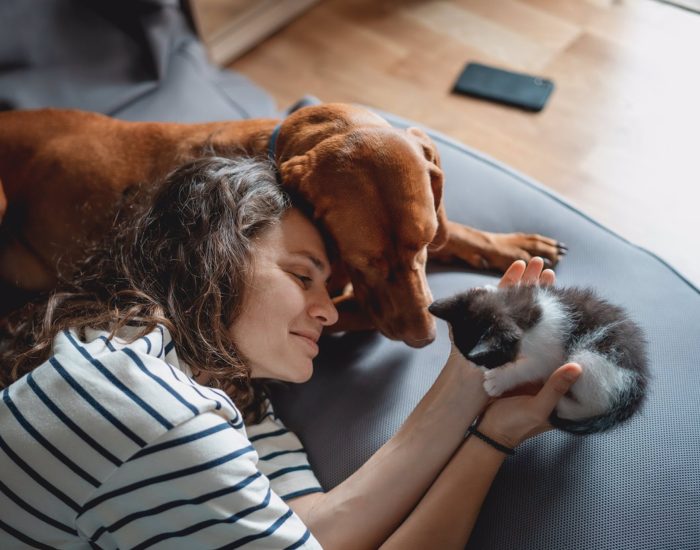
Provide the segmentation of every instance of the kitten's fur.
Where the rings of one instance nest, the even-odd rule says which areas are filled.
[[[544,382],[560,366],[568,362],[576,362],[582,366],[582,374],[566,396],[561,399],[549,420],[555,427],[576,434],[586,434],[607,430],[628,418],[640,408],[647,387],[648,371],[644,337],[639,327],[629,319],[622,309],[599,298],[590,289],[525,286],[516,286],[503,289],[478,288],[434,303],[428,308],[434,315],[451,323],[455,345],[471,361],[486,368],[484,386],[489,395],[496,396],[528,382]]]

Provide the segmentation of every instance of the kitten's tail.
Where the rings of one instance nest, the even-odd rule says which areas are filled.
[[[646,393],[647,381],[646,376],[641,373],[635,373],[634,382],[627,387],[620,395],[614,406],[606,413],[588,418],[573,420],[559,417],[555,411],[550,415],[549,420],[552,425],[561,430],[578,435],[584,435],[606,431],[627,420],[641,407]]]

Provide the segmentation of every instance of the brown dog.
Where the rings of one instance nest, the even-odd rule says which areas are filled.
[[[537,235],[487,233],[447,221],[442,202],[443,177],[435,145],[420,129],[397,130],[368,110],[344,104],[326,104],[302,108],[283,121],[276,139],[275,157],[284,185],[297,191],[314,206],[314,215],[334,240],[357,301],[344,295],[337,300],[342,313],[339,329],[376,327],[388,337],[418,347],[430,343],[435,337],[434,320],[426,309],[432,300],[424,272],[428,254],[444,261],[459,259],[477,268],[505,269],[513,260],[538,255],[556,263],[562,250],[556,241]],[[50,289],[55,283],[58,258],[69,264],[81,254],[80,241],[104,232],[112,220],[125,188],[158,180],[183,160],[209,152],[225,155],[240,154],[265,155],[277,120],[265,119],[197,124],[126,122],[89,112],[48,110],[0,112],[0,280],[23,290],[38,291]],[[342,273],[336,271],[335,288],[346,286]]]

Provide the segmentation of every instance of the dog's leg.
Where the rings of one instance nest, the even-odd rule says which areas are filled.
[[[553,267],[567,251],[567,246],[553,239],[536,234],[514,233],[493,233],[482,231],[450,221],[447,221],[448,242],[441,248],[430,252],[430,259],[446,262],[463,261],[473,267],[480,269],[493,269],[504,271],[510,266],[513,261],[521,259],[526,261],[535,256],[539,256],[543,258],[547,267]]]

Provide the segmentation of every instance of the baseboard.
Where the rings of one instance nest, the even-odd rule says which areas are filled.
[[[201,12],[205,5],[198,5],[195,1],[194,20],[207,47],[211,60],[215,63],[222,66],[229,63],[255,46],[315,4],[321,0],[259,0],[250,3],[248,7],[243,9],[224,24],[218,24],[216,30],[212,32],[203,32],[204,26],[201,21],[208,15]]]

